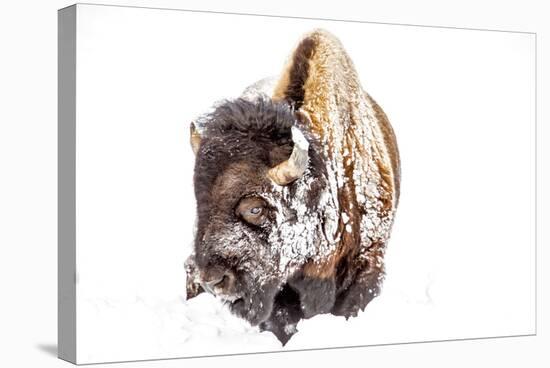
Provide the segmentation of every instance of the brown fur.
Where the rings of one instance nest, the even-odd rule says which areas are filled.
[[[342,152],[337,152],[330,144],[334,139],[333,124],[339,124],[331,120],[331,114],[336,106],[340,115],[349,118],[350,124],[346,129],[345,146],[351,151],[355,145],[356,154],[368,155],[368,152],[362,152],[361,142],[354,134],[360,124],[364,124],[355,113],[352,102],[363,98],[372,104],[378,123],[374,131],[383,138],[374,143],[375,158],[382,181],[381,186],[383,190],[383,211],[389,212],[396,207],[399,194],[399,157],[394,134],[386,116],[378,104],[363,91],[352,62],[339,41],[333,35],[321,30],[317,30],[305,36],[297,47],[280,79],[273,96],[273,100],[292,100],[296,95],[301,97],[295,104],[310,115],[312,130],[321,136],[328,137],[329,146],[328,155],[343,160],[345,173],[351,183],[354,163],[343,159]],[[343,231],[344,223],[340,221],[339,232],[343,235],[336,252],[322,262],[308,263],[304,268],[304,273],[310,277],[326,278],[335,277],[339,263],[345,258],[357,255],[365,239],[361,239],[359,226],[361,214],[356,198],[355,188],[350,184],[340,189],[338,197],[341,209],[350,216],[352,229],[351,233]],[[385,244],[376,242],[371,245],[371,254],[382,254]],[[297,88],[296,81],[303,81],[303,89]],[[373,258],[372,264],[378,264]]]

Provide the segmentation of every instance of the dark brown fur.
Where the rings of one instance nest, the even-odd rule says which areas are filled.
[[[304,86],[308,76],[309,65],[309,61],[315,49],[316,44],[314,39],[309,38],[305,38],[298,46],[293,56],[292,65],[289,75],[289,80],[284,94],[286,101],[296,109],[299,109],[303,103],[305,94]]]

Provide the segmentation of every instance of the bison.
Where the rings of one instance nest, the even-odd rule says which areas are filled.
[[[301,39],[269,94],[253,93],[257,86],[248,89],[242,97],[217,103],[210,112],[191,124],[191,144],[196,156],[194,171],[194,185],[197,207],[197,216],[194,252],[186,262],[188,299],[204,291],[210,292],[227,304],[232,312],[264,330],[273,332],[284,345],[296,331],[296,325],[302,319],[325,313],[346,317],[355,316],[379,293],[384,275],[383,258],[398,202],[400,186],[400,161],[394,132],[383,110],[362,88],[354,65],[338,39],[325,30],[313,30]]]

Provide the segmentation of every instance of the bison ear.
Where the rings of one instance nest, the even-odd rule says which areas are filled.
[[[198,151],[200,146],[201,140],[202,139],[197,130],[193,121],[190,125],[190,141],[194,154],[196,155]]]
[[[302,133],[298,128],[293,126],[291,129],[292,138],[294,145],[293,150],[288,160],[282,162],[268,171],[268,177],[277,184],[284,186],[300,178],[305,172],[308,166],[309,156],[308,152],[309,148],[309,143]]]

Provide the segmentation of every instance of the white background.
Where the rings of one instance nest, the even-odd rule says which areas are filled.
[[[77,243],[77,362],[114,361],[243,352],[280,350],[280,346],[270,333],[258,334],[241,327],[238,320],[208,306],[217,302],[206,295],[182,305],[185,275],[182,265],[193,241],[194,197],[191,182],[194,157],[189,146],[188,123],[219,98],[237,95],[254,81],[279,72],[300,35],[314,28],[325,28],[339,37],[355,63],[365,89],[382,105],[396,130],[402,161],[402,195],[395,225],[386,256],[387,276],[382,294],[355,320],[320,315],[298,325],[299,332],[283,349],[296,349],[526,334],[534,334],[534,263],[532,162],[534,123],[534,35],[525,34],[307,20],[86,5],[77,8],[77,155],[76,169]],[[210,32],[213,27],[224,32]]]
[[[33,7],[1,11],[8,18],[0,24],[8,28],[2,31],[3,43],[14,48],[3,52],[2,69],[2,145],[2,200],[2,213],[1,244],[4,252],[2,270],[2,289],[5,294],[2,307],[3,325],[2,345],[7,352],[6,359],[35,359],[35,364],[61,364],[48,353],[55,342],[56,212],[56,130],[55,88],[56,54],[56,8],[67,5],[61,2],[47,4],[38,3]],[[331,363],[340,362],[344,358],[367,361],[380,366],[413,361],[429,366],[438,366],[443,361],[449,366],[478,362],[494,365],[516,365],[520,362],[534,367],[537,358],[543,358],[541,347],[544,337],[543,318],[539,315],[539,337],[383,347],[346,350],[223,358],[234,364],[267,364],[278,365],[299,360]],[[363,9],[324,7],[317,5],[315,9],[291,7],[271,8],[243,4],[240,8],[233,6],[229,9],[218,6],[216,10],[245,11],[383,21],[539,31],[539,41],[544,40],[542,25],[543,12],[524,6],[495,8],[490,4],[480,8],[479,4],[470,8],[446,8],[436,11],[437,7],[415,5],[414,10],[402,3],[400,7],[386,5]],[[200,366],[212,363],[211,359],[186,360],[185,364]],[[539,266],[546,254],[540,247],[545,241],[539,233]],[[174,2],[154,2],[155,6],[179,6]],[[183,363],[176,361],[149,364],[161,366]],[[539,101],[543,101],[544,85],[539,87]],[[539,304],[546,296],[539,290]],[[539,58],[544,56],[545,49],[540,47]],[[539,131],[539,143],[544,133],[542,127]],[[539,109],[539,124],[544,117]],[[543,179],[544,172],[539,171],[539,180]],[[457,356],[449,361],[448,356],[453,353]],[[203,3],[201,9],[211,8]],[[539,204],[543,197],[539,192]],[[539,287],[545,281],[541,277]],[[152,3],[134,2],[143,5]]]

